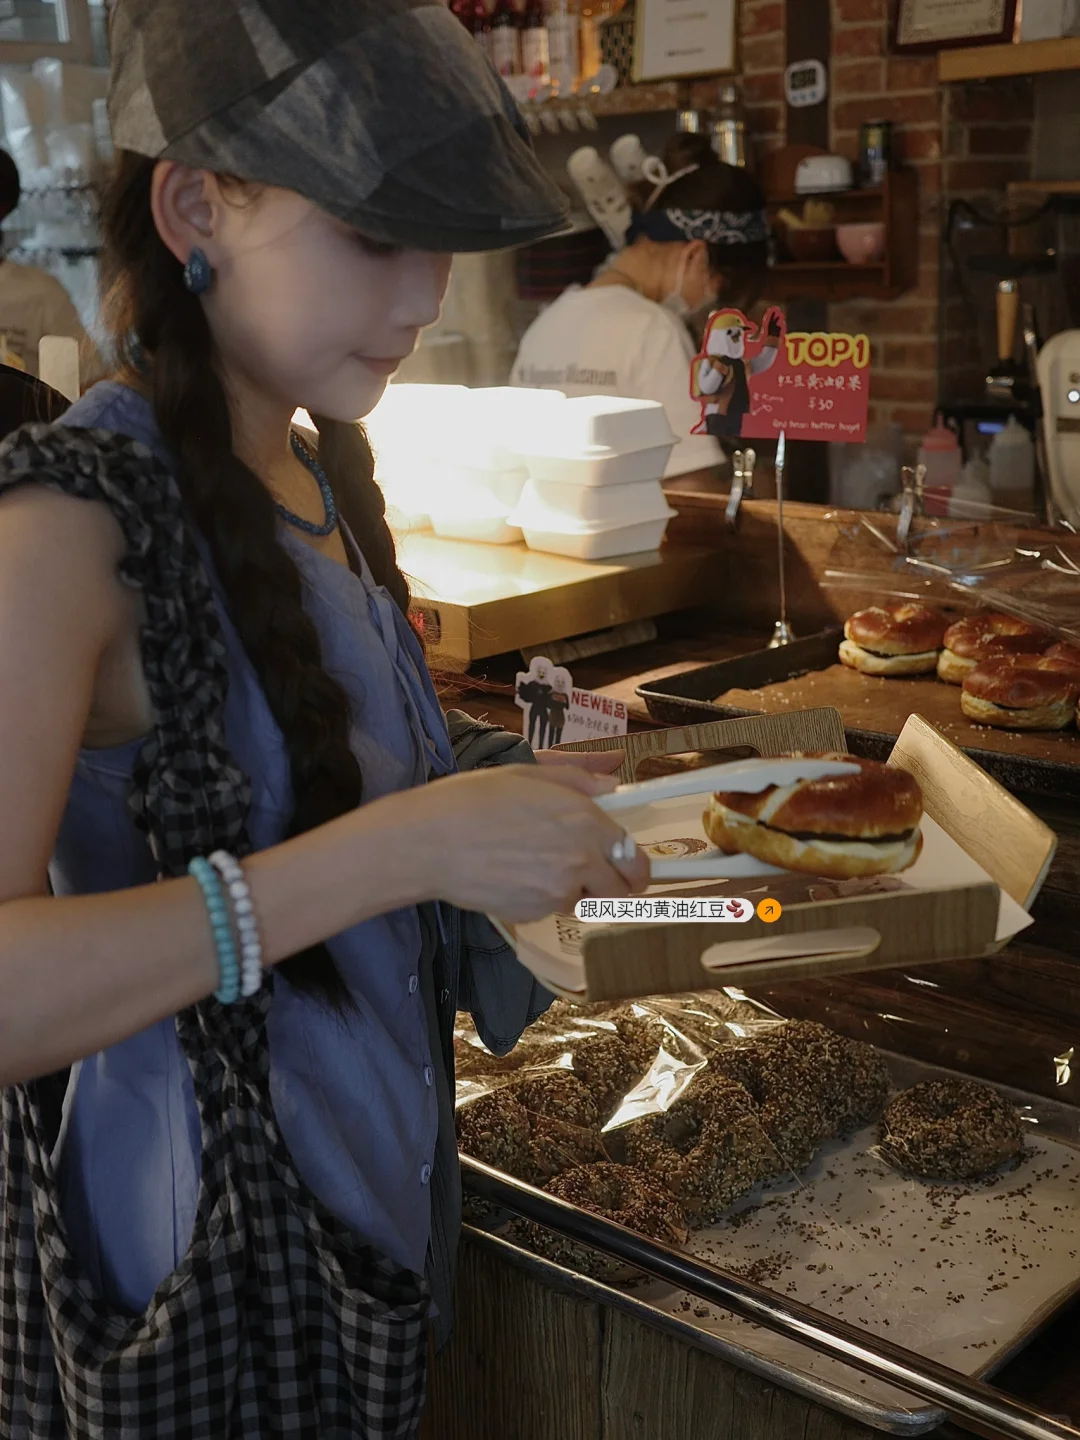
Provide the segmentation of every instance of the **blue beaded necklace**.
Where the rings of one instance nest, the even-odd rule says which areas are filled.
[[[295,430],[289,434],[293,452],[316,479],[324,505],[325,519],[321,525],[297,515],[280,502],[275,502],[275,510],[288,524],[313,536],[324,537],[333,533],[338,525],[338,513],[329,480],[317,460]]]

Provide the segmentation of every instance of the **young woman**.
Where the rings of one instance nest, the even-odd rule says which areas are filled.
[[[664,158],[670,179],[658,186],[645,185],[639,194],[627,245],[588,287],[571,287],[533,322],[522,340],[512,374],[512,384],[557,388],[571,395],[602,393],[663,402],[677,440],[666,472],[668,476],[718,464],[722,456],[714,438],[690,434],[700,420],[700,405],[690,397],[690,367],[695,352],[685,322],[721,301],[726,309],[752,305],[760,294],[768,261],[768,228],[761,190],[745,171],[719,162],[705,136],[677,136]]]
[[[462,775],[405,611],[408,601],[362,434],[356,425],[439,308],[452,253],[533,239],[562,225],[562,203],[534,160],[513,106],[469,37],[437,0],[120,0],[113,14],[110,112],[119,165],[104,207],[112,316],[126,365],[54,424],[21,430],[0,448],[0,1072],[0,1434],[7,1440],[268,1440],[272,1437],[413,1436],[419,1418],[429,1326],[445,1336],[459,1204],[452,1108],[452,1023],[456,1006],[471,1010],[487,1043],[505,1051],[548,1001],[481,915],[525,922],[588,895],[623,895],[645,882],[645,862],[590,798],[605,782],[565,767],[515,766]],[[515,754],[514,740],[469,729],[462,748],[488,765]],[[318,418],[318,456],[290,428],[296,407]],[[83,1057],[67,1074],[21,1084]]]

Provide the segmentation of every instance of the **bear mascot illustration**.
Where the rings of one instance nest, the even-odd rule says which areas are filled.
[[[739,437],[745,416],[751,411],[751,380],[766,372],[775,364],[784,329],[783,316],[779,310],[771,309],[765,316],[758,336],[753,335],[754,327],[741,312],[720,310],[710,318],[703,340],[703,351],[694,359],[691,376],[691,396],[702,404],[702,420],[693,433],[707,433],[717,438]],[[747,360],[747,343],[760,345],[756,354]]]

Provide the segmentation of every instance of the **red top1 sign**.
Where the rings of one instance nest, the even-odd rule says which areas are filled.
[[[869,398],[869,339],[864,335],[788,332],[783,314],[774,308],[767,313],[759,330],[738,311],[720,311],[709,320],[701,352],[691,364],[691,396],[702,405],[702,419],[693,434],[709,433],[717,438],[776,438],[782,430],[791,439],[860,443],[865,441]]]

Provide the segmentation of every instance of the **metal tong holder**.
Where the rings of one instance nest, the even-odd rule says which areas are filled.
[[[754,449],[737,450],[732,457],[733,477],[728,503],[726,509],[726,523],[732,530],[737,527],[738,514],[744,495],[752,494],[754,473],[756,465],[756,453]]]
[[[1002,1440],[1080,1440],[1080,1431],[1062,1419],[1046,1414],[995,1389],[864,1330],[635,1233],[600,1216],[581,1210],[467,1156],[460,1156],[466,1191],[752,1322],[928,1402]]]
[[[906,554],[910,552],[910,532],[913,518],[925,516],[925,491],[926,465],[920,464],[915,467],[904,466],[901,471],[902,485],[901,507],[896,532],[896,544],[899,551]]]
[[[787,618],[783,502],[786,461],[786,432],[780,431],[775,463],[777,516],[778,569],[780,616],[775,624],[773,635],[767,648],[777,648],[792,643],[797,637]]]

